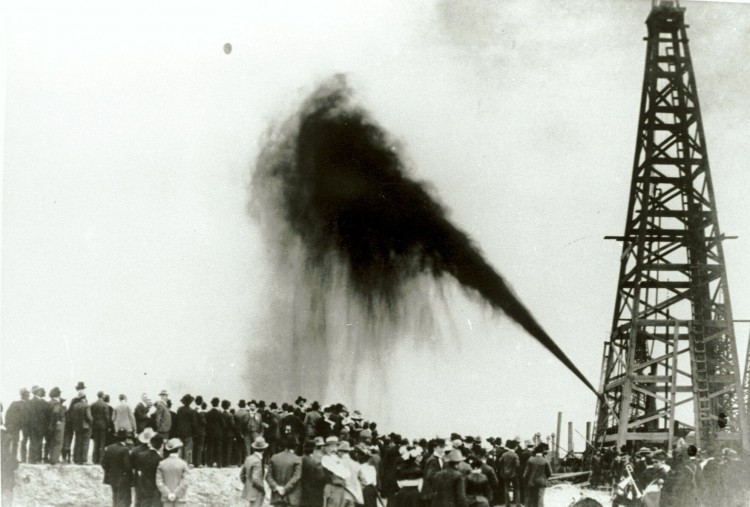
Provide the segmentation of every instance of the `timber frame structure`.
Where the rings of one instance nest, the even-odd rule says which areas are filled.
[[[727,237],[720,232],[697,91],[684,20],[684,9],[675,1],[655,0],[646,23],[648,28],[646,60],[628,210],[624,235],[610,238],[623,242],[617,294],[610,337],[604,347],[600,388],[602,397],[597,404],[594,435],[596,445],[638,446],[643,442],[671,448],[678,437],[694,438],[698,447],[735,446],[750,450],[745,395],[738,358],[722,243]],[[728,423],[724,426],[717,421],[725,415]]]

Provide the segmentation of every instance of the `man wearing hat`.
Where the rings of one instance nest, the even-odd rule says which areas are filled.
[[[324,491],[326,480],[325,473],[321,463],[325,442],[322,437],[316,437],[312,440],[306,441],[304,445],[304,454],[301,465],[301,505],[304,507],[322,507],[324,502]]]
[[[162,496],[161,500],[163,505],[173,507],[180,503],[186,503],[185,497],[187,489],[188,464],[184,460],[179,457],[179,449],[184,445],[179,438],[173,438],[168,440],[165,446],[166,457],[158,463],[156,474],[156,484]]]
[[[252,507],[262,507],[265,496],[265,492],[263,462],[263,452],[268,446],[265,440],[262,436],[258,436],[251,445],[252,452],[246,459],[241,469],[240,478],[244,485],[243,487],[242,498],[248,501]]]
[[[173,423],[174,428],[173,432],[173,436],[179,438],[183,443],[183,447],[181,447],[179,452],[182,459],[186,461],[189,465],[193,463],[193,439],[197,426],[197,416],[196,412],[191,406],[194,400],[193,396],[186,394],[181,399],[181,405],[177,410],[175,419]]]
[[[548,484],[548,479],[552,473],[550,465],[543,455],[548,449],[547,444],[541,443],[534,448],[534,455],[527,463],[524,472],[524,482],[526,485],[527,502],[526,507],[540,507],[544,505],[543,501],[546,488]]]
[[[102,390],[97,393],[97,400],[91,404],[90,409],[93,420],[92,427],[92,437],[94,448],[93,447],[92,459],[94,464],[99,464],[106,446],[106,438],[110,420],[109,415],[109,408],[107,404],[103,399],[105,394]]]
[[[154,404],[155,410],[153,416],[154,428],[165,440],[168,440],[170,431],[172,426],[172,419],[170,411],[167,405],[168,393],[166,390],[162,390],[159,394],[159,399]]]
[[[133,470],[130,459],[130,453],[125,441],[129,434],[124,430],[120,430],[115,436],[116,442],[106,447],[102,456],[100,463],[104,471],[104,476],[103,483],[111,486],[113,498],[113,507],[129,507],[131,503],[131,489],[133,478],[132,474]]]
[[[5,419],[6,429],[10,437],[10,447],[9,452],[12,456],[17,457],[19,447],[21,447],[21,461],[25,461],[27,448],[20,446],[21,439],[20,435],[22,430],[25,442],[28,438],[28,430],[27,426],[30,391],[24,387],[20,389],[20,400],[15,400],[8,406]]]
[[[74,463],[79,464],[85,464],[88,458],[89,443],[91,439],[91,434],[92,414],[84,392],[85,386],[81,381],[77,386],[77,397],[71,401],[68,411],[69,424],[74,433],[75,439],[72,458]]]
[[[291,506],[300,506],[301,488],[299,483],[301,478],[301,458],[296,455],[294,451],[297,445],[296,439],[292,436],[288,436],[282,440],[285,449],[271,457],[266,478],[272,493],[270,503],[274,505]]]
[[[48,454],[49,463],[54,465],[59,463],[61,455],[65,431],[65,409],[60,398],[61,392],[58,387],[53,387],[50,391],[49,411],[50,415],[49,427],[47,435],[47,448],[45,452]]]
[[[28,424],[30,441],[29,448],[29,463],[37,464],[42,462],[42,447],[44,438],[49,428],[50,412],[50,406],[43,398],[46,394],[44,388],[35,385],[32,389],[33,398],[29,402],[28,416],[29,416]]]
[[[317,436],[325,437],[321,434],[319,434],[319,429],[322,419],[322,415],[320,411],[320,406],[318,402],[314,401],[311,406],[310,410],[306,414],[303,422],[305,430],[305,437],[308,439],[313,439]]]
[[[141,507],[161,507],[161,493],[156,483],[156,477],[158,466],[163,459],[162,450],[164,443],[163,438],[154,432],[152,428],[148,428],[138,437],[141,442],[148,437],[145,450],[141,451],[137,454],[131,452],[131,461],[133,461],[136,477],[136,506]]]
[[[431,507],[467,507],[468,503],[466,495],[465,475],[458,470],[457,466],[465,460],[460,450],[454,449],[448,453],[445,463],[445,468],[434,475],[432,482],[434,493],[431,500]]]
[[[326,482],[324,489],[324,505],[327,507],[354,507],[354,497],[346,489],[347,481],[350,477],[351,471],[343,462],[337,451],[344,444],[335,436],[330,436],[326,438],[324,449],[324,455],[321,459],[321,464],[324,469]]]

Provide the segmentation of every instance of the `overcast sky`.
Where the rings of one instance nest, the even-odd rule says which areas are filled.
[[[594,385],[599,385],[602,345],[610,332],[621,246],[602,237],[623,232],[643,72],[648,0],[450,0],[397,2],[106,2],[4,3],[5,51],[2,222],[1,397],[6,406],[22,385],[60,386],[67,399],[79,379],[114,396],[124,391],[134,403],[141,393],[169,389],[176,400],[183,393],[274,399],[274,393],[257,393],[247,383],[247,357],[264,338],[260,322],[268,309],[267,260],[258,226],[246,212],[249,183],[261,136],[271,123],[289,115],[318,83],[337,72],[346,73],[360,103],[403,144],[415,177],[430,183],[458,226],[465,230]],[[400,387],[383,394],[388,406],[356,407],[358,400],[340,400],[407,434],[459,430],[506,437],[552,432],[558,409],[582,431],[594,415],[595,399],[586,387],[518,327],[454,291],[446,299],[433,302],[446,307],[457,341],[440,353],[439,362],[420,361],[420,352],[406,351],[388,359],[382,372]],[[750,319],[750,208],[748,204],[750,116],[750,4],[684,1],[722,232],[740,237],[724,244],[735,319]],[[749,324],[737,324],[740,354],[745,355]],[[323,402],[322,393],[300,393]],[[221,48],[229,41],[234,49],[228,56]]]

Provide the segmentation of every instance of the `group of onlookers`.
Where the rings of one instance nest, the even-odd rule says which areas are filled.
[[[611,488],[613,495],[613,505],[637,505],[669,507],[745,507],[750,504],[750,459],[731,448],[717,449],[715,453],[700,452],[697,447],[679,440],[671,452],[656,448],[642,447],[633,453],[629,446],[624,446],[618,451],[614,448],[592,452],[590,486]]]
[[[95,402],[89,403],[83,381],[75,386],[76,394],[66,406],[59,388],[52,388],[46,401],[44,388],[21,389],[19,400],[12,402],[5,413],[3,457],[28,463],[73,464],[99,464],[105,469],[105,483],[112,485],[114,505],[130,505],[132,487],[137,505],[159,505],[184,498],[187,472],[192,467],[240,467],[244,498],[260,506],[268,484],[272,503],[318,507],[376,506],[384,500],[406,507],[481,507],[512,501],[530,506],[540,504],[551,471],[545,457],[546,447],[509,439],[503,447],[501,439],[453,435],[450,439],[408,440],[397,434],[379,435],[376,423],[365,421],[360,411],[351,411],[340,403],[323,406],[299,396],[292,405],[240,400],[236,405],[216,397],[207,402],[200,396],[183,395],[175,412],[167,391],[161,391],[153,403],[145,392],[134,408],[122,394],[113,407],[108,394],[98,391]]]

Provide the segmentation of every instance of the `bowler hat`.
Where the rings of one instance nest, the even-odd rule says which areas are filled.
[[[126,429],[122,428],[120,428],[116,433],[114,438],[118,441],[122,441],[126,440],[129,434],[129,433]]]
[[[183,442],[178,438],[173,438],[168,441],[166,445],[166,449],[170,451],[177,449],[183,446]]]
[[[59,388],[58,387],[54,387],[50,390],[49,395],[52,399],[53,398],[60,396],[61,392]]]
[[[264,438],[264,437],[260,436],[256,438],[252,444],[252,448],[259,450],[266,449],[269,445]]]
[[[75,389],[77,391],[86,389],[84,382],[80,381],[79,381],[76,386]]]
[[[308,440],[304,442],[303,446],[303,450],[307,452],[311,451],[316,448],[316,442],[313,440]]]
[[[193,396],[192,396],[189,394],[185,394],[181,399],[181,403],[185,404],[183,405],[188,405],[192,403],[194,400]]]

